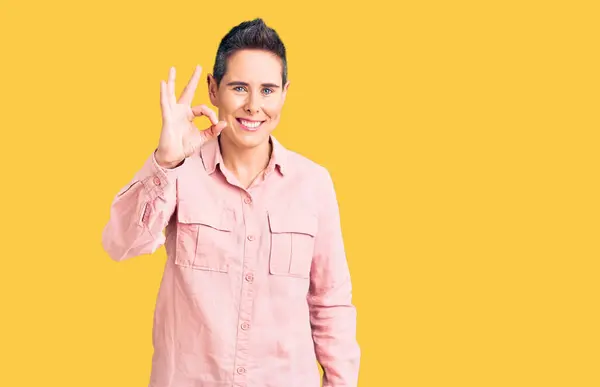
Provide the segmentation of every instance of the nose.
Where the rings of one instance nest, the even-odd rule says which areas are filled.
[[[255,114],[259,113],[261,107],[260,104],[260,97],[256,97],[253,93],[249,93],[249,94],[248,98],[244,107],[244,110],[249,114]]]

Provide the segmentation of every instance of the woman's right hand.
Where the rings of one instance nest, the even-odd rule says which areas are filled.
[[[192,102],[202,69],[197,65],[194,73],[177,101],[175,97],[175,76],[176,72],[174,67],[170,68],[168,83],[161,81],[160,94],[160,102],[162,114],[162,127],[158,145],[155,155],[158,164],[166,168],[172,168],[178,165],[186,158],[198,151],[206,142],[216,138],[227,125],[225,121],[219,122],[216,113],[205,105],[190,107]],[[193,119],[200,116],[207,116],[211,122],[211,126],[201,131],[194,125]]]

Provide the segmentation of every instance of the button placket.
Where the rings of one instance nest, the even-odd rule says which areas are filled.
[[[261,237],[260,228],[256,221],[256,214],[253,208],[254,200],[252,196],[249,192],[245,191],[241,193],[240,201],[243,213],[244,225],[243,237],[245,242],[244,247],[242,294],[238,324],[238,333],[237,337],[238,341],[237,352],[235,358],[235,374],[234,382],[241,383],[245,383],[248,376],[248,369],[245,367],[249,364],[250,358],[251,330],[252,308],[254,294],[255,268]]]

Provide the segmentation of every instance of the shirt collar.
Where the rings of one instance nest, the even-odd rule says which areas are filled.
[[[269,162],[265,171],[268,174],[277,169],[283,175],[287,174],[288,166],[287,156],[288,150],[272,135],[270,135],[269,139],[272,144],[272,153]],[[210,141],[201,147],[201,155],[204,166],[208,174],[212,174],[218,165],[223,163],[222,155],[220,149],[220,144],[217,138],[217,140]]]

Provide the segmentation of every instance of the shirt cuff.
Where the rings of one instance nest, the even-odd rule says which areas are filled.
[[[171,169],[162,167],[158,164],[155,155],[157,150],[155,150],[146,162],[142,170],[142,182],[147,192],[153,200],[158,197],[165,200],[165,192],[170,189],[174,189],[176,180],[185,161],[176,167]]]

